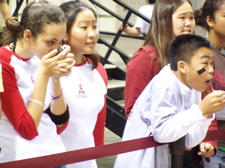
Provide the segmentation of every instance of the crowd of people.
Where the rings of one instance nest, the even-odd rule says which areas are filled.
[[[5,162],[30,158],[97,146],[104,145],[104,131],[106,115],[106,100],[108,79],[106,71],[100,62],[100,58],[94,50],[99,38],[99,31],[96,12],[88,5],[78,0],[68,1],[58,6],[51,1],[43,0],[28,3],[24,9],[20,20],[16,17],[6,16],[5,30],[1,40],[0,59],[0,162]],[[225,167],[225,140],[218,141],[203,141],[208,130],[225,129],[225,116],[224,112],[225,100],[224,76],[225,72],[223,66],[225,62],[225,35],[223,31],[225,7],[225,0],[206,0],[204,4],[200,9],[194,10],[190,0],[149,0],[149,4],[140,8],[138,11],[152,20],[148,23],[138,18],[134,27],[124,26],[120,23],[118,29],[132,36],[137,36],[142,33],[146,34],[143,46],[136,51],[127,65],[125,96],[125,115],[127,119],[122,141],[151,136],[158,142],[167,144],[117,155],[114,168],[171,168],[171,161],[168,143],[174,142],[185,136],[185,152],[183,158],[183,168],[220,168]],[[58,168],[97,168],[96,159],[60,166]],[[202,26],[208,33],[206,37],[194,34],[196,25]]]

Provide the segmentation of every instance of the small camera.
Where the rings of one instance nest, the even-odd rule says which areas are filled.
[[[64,49],[62,46],[58,48],[58,54],[62,52]]]

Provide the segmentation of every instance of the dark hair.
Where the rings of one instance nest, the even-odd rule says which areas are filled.
[[[75,21],[77,17],[77,15],[81,12],[85,10],[89,10],[92,11],[96,19],[97,19],[97,16],[94,10],[86,4],[78,1],[68,1],[70,2],[66,2],[60,5],[60,7],[64,12],[68,20],[67,21],[67,33],[71,28],[71,27]],[[94,69],[98,66],[99,60],[100,60],[98,55],[96,54],[98,53],[94,53],[90,54],[84,54],[84,56],[90,58],[92,62],[93,66],[92,69]]]
[[[155,0],[148,0],[149,2],[149,4],[153,4],[157,1]]]
[[[191,2],[188,0],[157,0],[154,6],[154,7],[151,20],[151,25],[148,33],[145,39],[144,46],[147,45],[152,45],[156,46],[159,55],[158,60],[159,65],[160,69],[166,65],[169,61],[169,46],[171,41],[174,37],[173,27],[172,16],[176,9],[180,7],[186,1],[192,6]]]
[[[198,25],[208,30],[209,30],[209,27],[206,21],[206,17],[210,16],[210,19],[214,20],[215,18],[215,12],[219,10],[220,6],[225,3],[225,0],[206,0],[202,8],[195,10],[195,15],[196,25]]]
[[[66,18],[64,14],[60,8],[56,5],[53,3],[46,1],[42,0],[44,1],[36,2],[32,2],[27,5],[24,9],[22,13],[21,19],[20,23],[19,20],[15,17],[11,17],[6,20],[6,30],[3,36],[3,38],[1,42],[3,45],[8,45],[13,42],[15,45],[15,42],[19,39],[23,37],[23,32],[28,28],[31,32],[33,37],[35,38],[39,34],[43,32],[43,28],[46,24],[57,23],[64,23],[66,22]]]
[[[177,63],[180,61],[184,61],[188,63],[190,63],[191,59],[199,48],[205,47],[211,49],[211,43],[205,38],[201,36],[193,34],[184,34],[186,35],[181,35],[173,39],[170,46],[170,53],[169,51],[170,57],[170,63],[171,69],[175,71],[177,70]]]

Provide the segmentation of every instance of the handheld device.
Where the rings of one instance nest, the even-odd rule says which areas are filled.
[[[62,52],[64,49],[61,45],[58,49],[58,54]]]

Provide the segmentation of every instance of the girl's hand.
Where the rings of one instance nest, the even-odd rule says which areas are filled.
[[[59,54],[57,49],[52,50],[52,51],[45,55],[41,58],[40,66],[39,70],[42,75],[48,77],[58,77],[68,75],[70,74],[71,69],[75,63],[74,56],[72,53],[68,53],[70,52],[70,47],[66,45],[64,45],[64,50],[61,52]]]
[[[70,47],[68,45],[64,45],[61,47],[65,49],[64,50],[58,54],[63,54],[63,57],[61,58],[60,59],[58,62],[59,71],[62,73],[60,76],[66,76],[70,74],[71,72],[71,70],[75,63],[74,56],[71,52],[70,54]]]

